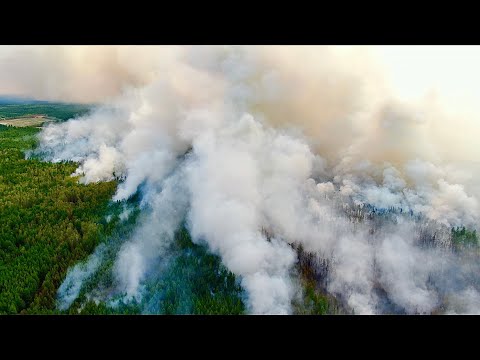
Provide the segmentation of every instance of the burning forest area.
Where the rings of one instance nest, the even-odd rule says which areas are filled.
[[[477,231],[480,218],[480,162],[477,87],[479,46],[6,46],[0,47],[0,93],[10,96],[0,103],[0,284],[0,314],[296,314],[300,315],[416,314],[480,314],[480,246]]]

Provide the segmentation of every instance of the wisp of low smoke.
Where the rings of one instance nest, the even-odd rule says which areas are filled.
[[[332,264],[325,281],[326,290],[356,313],[433,313],[440,308],[449,313],[479,313],[478,262],[451,252],[451,226],[466,226],[475,230],[480,216],[480,189],[474,181],[478,172],[476,137],[478,128],[468,117],[457,115],[430,95],[412,100],[396,93],[372,48],[259,46],[255,47],[225,46],[174,47],[124,47],[31,49],[36,60],[13,61],[4,59],[0,69],[30,69],[20,80],[7,79],[21,90],[31,85],[33,93],[52,98],[101,102],[90,114],[62,123],[49,124],[41,133],[38,151],[48,161],[74,160],[80,164],[75,174],[83,183],[122,179],[113,200],[124,200],[141,191],[143,203],[151,210],[119,252],[114,267],[118,287],[127,299],[141,297],[143,282],[156,259],[166,255],[166,249],[181,222],[185,219],[194,242],[206,244],[239,279],[248,296],[247,311],[256,314],[292,314],[292,301],[301,290],[295,270],[297,246]],[[64,308],[78,295],[78,284],[66,292],[67,283],[83,281],[96,261],[91,260],[86,266],[70,272],[60,290]],[[0,71],[0,80],[12,71]]]

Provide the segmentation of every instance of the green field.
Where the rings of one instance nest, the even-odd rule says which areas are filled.
[[[0,104],[0,121],[22,117],[25,117],[37,115],[44,115],[48,117],[60,120],[67,120],[74,117],[86,114],[92,107],[92,105],[84,104],[67,104],[59,103],[61,104],[50,103],[48,104],[32,104],[28,105],[22,104]]]
[[[44,116],[40,117],[25,117],[15,118],[4,120],[0,120],[0,125],[8,126],[21,127],[40,127],[45,123],[51,122],[57,120],[53,118],[43,117]]]

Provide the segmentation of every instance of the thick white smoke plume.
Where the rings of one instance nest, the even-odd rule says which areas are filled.
[[[160,256],[185,216],[194,241],[206,243],[211,251],[220,255],[225,266],[239,276],[248,296],[248,306],[251,313],[292,313],[291,302],[299,291],[294,270],[296,255],[292,243],[332,263],[325,287],[358,313],[375,313],[397,309],[409,313],[430,313],[446,302],[448,312],[480,312],[478,285],[470,276],[478,266],[465,267],[459,257],[444,249],[451,243],[450,226],[476,227],[480,214],[480,189],[475,180],[479,173],[477,139],[478,127],[465,112],[455,114],[455,106],[440,106],[439,94],[412,99],[395,91],[394,81],[383,74],[381,58],[370,48],[292,47],[194,47],[50,49],[33,64],[58,79],[46,85],[44,77],[33,68],[36,92],[68,100],[105,100],[91,114],[68,122],[50,125],[42,131],[39,152],[50,161],[74,160],[80,163],[76,173],[84,183],[123,178],[113,200],[129,199],[142,185],[143,200],[153,212],[121,250],[115,266],[119,287],[132,298],[140,294],[142,280],[155,258]],[[395,215],[383,224],[363,218],[367,212],[354,206],[373,206],[379,210],[395,209],[411,216]],[[419,247],[420,235],[427,227],[433,235],[435,247]],[[452,286],[452,273],[461,280]],[[87,55],[89,69],[83,70],[84,60]],[[63,63],[60,73],[55,67],[56,62]],[[420,214],[424,220],[420,224],[415,218]],[[11,62],[7,67],[24,65]]]

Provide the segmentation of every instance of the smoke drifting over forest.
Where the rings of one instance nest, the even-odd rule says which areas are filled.
[[[114,200],[126,200],[140,190],[145,214],[137,229],[119,251],[114,268],[119,290],[126,293],[125,300],[142,297],[142,284],[160,257],[168,256],[167,247],[184,218],[194,241],[207,244],[210,251],[220,256],[225,266],[239,277],[248,297],[248,311],[257,314],[288,314],[301,289],[294,268],[298,246],[331,266],[324,282],[326,290],[343,301],[352,310],[361,314],[386,312],[433,313],[441,304],[446,313],[476,313],[480,311],[479,263],[472,256],[451,251],[451,227],[466,226],[475,230],[480,216],[480,189],[475,180],[479,176],[476,113],[473,103],[460,108],[459,98],[440,85],[423,96],[406,96],[396,84],[379,51],[373,48],[258,46],[160,47],[63,47],[16,49],[0,60],[0,80],[10,93],[21,92],[42,98],[72,101],[94,101],[100,103],[89,115],[48,126],[41,132],[38,153],[50,161],[72,160],[81,163],[75,174],[85,183],[122,178]],[[74,268],[65,281],[82,281],[97,264],[100,251],[96,252],[88,264]],[[460,60],[442,69],[445,73],[459,71],[463,66]],[[59,294],[72,302],[75,294]]]

